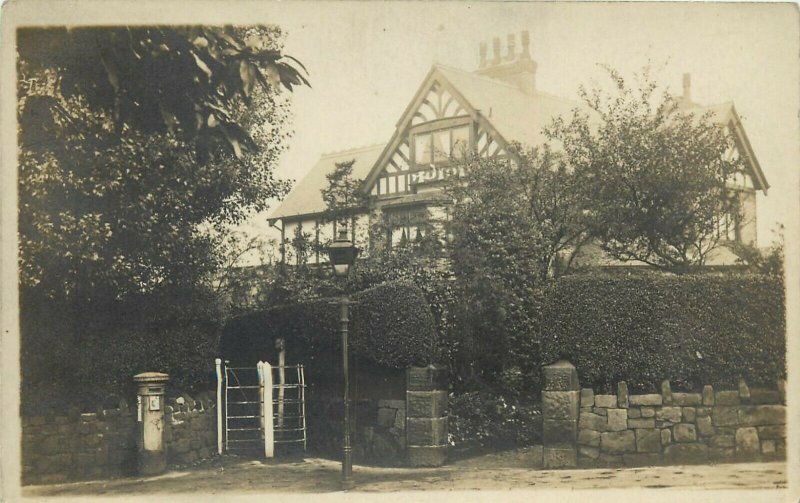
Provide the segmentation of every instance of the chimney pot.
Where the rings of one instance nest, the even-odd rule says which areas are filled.
[[[481,42],[480,43],[479,52],[480,58],[480,62],[479,67],[482,68],[486,67],[487,63],[487,44],[485,41]]]
[[[516,51],[515,34],[508,34],[507,45],[507,60],[512,61],[516,58]]]
[[[499,37],[495,37],[493,40],[493,59],[492,64],[495,65],[499,64],[501,60],[501,43]]]
[[[525,29],[521,34],[521,39],[522,53],[521,55],[525,57],[530,57],[530,43],[529,32]]]
[[[691,102],[691,73],[683,73],[683,100],[688,101],[686,102]]]

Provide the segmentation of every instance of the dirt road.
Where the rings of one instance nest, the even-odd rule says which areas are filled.
[[[778,489],[786,487],[786,467],[784,462],[729,464],[690,466],[670,466],[616,469],[538,470],[525,467],[526,456],[524,450],[497,455],[487,455],[455,462],[444,467],[428,469],[353,467],[357,492],[497,490],[520,489],[593,489],[601,488],[702,489]],[[273,462],[225,456],[193,467],[150,478],[130,478],[28,487],[23,489],[24,496],[107,496],[190,493],[210,493],[214,494],[275,492],[326,493],[339,491],[340,463],[315,457],[293,462]]]

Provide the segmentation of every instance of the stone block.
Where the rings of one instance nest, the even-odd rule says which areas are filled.
[[[712,385],[704,385],[702,392],[702,405],[706,406],[710,406],[714,405],[714,391]]]
[[[543,466],[545,469],[568,468],[577,466],[577,449],[573,448],[560,448],[544,447],[543,452]]]
[[[612,432],[605,432],[601,434],[601,441],[600,448],[604,452],[620,454],[626,452],[636,452],[636,440],[634,432],[630,430],[624,430],[626,431]]]
[[[627,414],[629,419],[635,419],[640,418],[642,417],[641,410],[639,407],[630,407]]]
[[[580,445],[578,449],[578,453],[580,457],[585,457],[593,460],[598,458],[600,454],[600,451],[598,447]]]
[[[607,413],[608,409],[599,407],[593,407],[592,410],[595,414],[602,416],[607,417]]]
[[[406,387],[407,391],[422,391],[445,390],[449,387],[447,370],[443,367],[431,365],[425,367],[413,367],[406,369]]]
[[[665,405],[672,405],[673,401],[671,386],[669,380],[664,380],[661,384],[662,403]]]
[[[688,393],[676,392],[672,394],[673,398],[673,405],[680,406],[697,406],[702,405],[702,395],[699,393]]]
[[[662,463],[661,457],[659,453],[638,453],[634,454],[623,454],[623,459],[625,466],[633,467],[640,466],[654,466]]]
[[[761,450],[762,454],[767,455],[772,455],[776,454],[776,446],[774,440],[762,440],[761,445]]]
[[[579,391],[542,391],[542,414],[544,419],[559,420],[577,420],[579,411]]]
[[[594,407],[580,407],[580,413],[591,413],[593,408]]]
[[[690,423],[694,423],[696,420],[696,407],[683,407],[682,412],[683,422]]]
[[[714,429],[711,418],[707,416],[702,417],[698,417],[696,421],[697,428],[698,432],[701,436],[710,436],[714,434]]]
[[[708,440],[708,444],[712,447],[728,448],[733,447],[737,444],[734,441],[733,435],[715,435]]]
[[[762,388],[750,388],[750,396],[749,403],[755,405],[763,405],[772,404],[777,405],[782,403],[781,395],[779,391]]]
[[[443,417],[446,412],[448,404],[448,395],[447,391],[441,390],[436,391],[409,391],[406,393],[408,406],[407,416],[411,417]],[[400,407],[385,407],[378,410],[388,410],[400,411]]]
[[[377,422],[378,426],[387,428],[391,427],[394,423],[396,418],[397,410],[395,409],[384,408],[380,408],[377,412]],[[420,416],[425,418],[429,418],[432,416]]]
[[[635,405],[644,406],[660,406],[663,402],[663,398],[661,394],[646,394],[642,395],[629,395],[629,405],[631,406]]]
[[[740,399],[746,402],[750,400],[750,390],[744,379],[740,379],[738,383],[738,391]]]
[[[653,429],[635,429],[636,451],[641,453],[644,452],[661,452],[661,431]]]
[[[608,427],[608,431],[620,431],[624,430],[628,428],[627,419],[627,409],[608,409],[607,412]]]
[[[623,381],[618,383],[617,396],[617,403],[618,407],[626,409],[629,407],[629,393],[627,383]]]
[[[566,361],[562,360],[553,364],[543,367],[544,386],[544,390],[551,391],[568,391],[579,390],[579,385],[577,372],[574,365]]]
[[[667,421],[673,423],[680,423],[682,416],[682,412],[681,407],[665,406],[661,408],[656,410],[656,419]]]
[[[664,451],[664,461],[670,464],[694,464],[707,462],[708,458],[708,447],[704,444],[692,443],[694,444],[672,444],[666,447]]]
[[[753,456],[760,453],[760,444],[756,428],[752,427],[744,427],[736,430],[735,439],[735,447],[736,455],[744,457]]]
[[[617,408],[617,397],[614,395],[595,395],[595,407],[606,408]]]
[[[405,409],[405,400],[389,399],[381,399],[377,401],[377,407],[380,408]]]
[[[446,462],[447,456],[447,446],[408,446],[407,452],[408,465],[412,467],[432,467],[441,466]]]
[[[628,419],[628,428],[635,429],[655,429],[655,418],[640,418],[638,419]]]
[[[643,406],[642,408],[641,406],[641,414],[643,418],[655,417],[655,408],[653,407],[647,407]]]
[[[606,430],[607,426],[607,418],[593,413],[581,413],[578,424],[580,429],[589,429],[602,432]]]
[[[671,434],[671,430],[669,429],[661,429],[660,432],[661,442],[662,446],[665,446],[671,444],[672,435]]]
[[[710,417],[712,412],[713,407],[707,406],[700,406],[702,407],[697,407],[696,410],[697,417]]]
[[[580,407],[589,407],[594,406],[594,391],[590,388],[583,388],[580,392]]]
[[[612,467],[621,467],[625,466],[623,454],[614,454],[605,452],[601,452],[600,457],[596,460],[597,464],[601,466]]]
[[[697,435],[695,425],[691,424],[682,423],[674,426],[673,431],[673,435],[675,442],[681,443],[694,442],[697,440]]]
[[[738,407],[734,406],[722,406],[716,405],[712,411],[712,419],[714,426],[736,426],[739,420],[738,411]],[[718,398],[714,398],[718,401]]]
[[[773,425],[771,426],[762,426],[757,428],[759,438],[763,440],[766,439],[782,439],[786,438],[786,425]]]
[[[738,391],[725,390],[727,391],[717,391],[715,394],[715,406],[725,406],[740,405],[740,399]]]
[[[189,439],[182,439],[174,443],[174,449],[177,454],[184,454],[188,452],[191,448],[191,444]]]
[[[709,459],[712,461],[723,462],[728,461],[732,461],[735,457],[735,452],[734,448],[710,447],[709,450]]]
[[[586,429],[580,429],[578,435],[578,444],[590,446],[595,447],[599,447],[601,434],[598,431]]]
[[[448,418],[407,418],[407,440],[410,446],[436,446],[445,445],[447,441],[447,432]]]
[[[570,420],[551,420],[545,419],[543,422],[543,445],[551,447],[554,446],[566,447],[575,445],[577,437],[577,422]]]
[[[744,426],[758,426],[786,424],[786,407],[782,405],[758,405],[752,406],[739,407],[738,418],[740,424]]]

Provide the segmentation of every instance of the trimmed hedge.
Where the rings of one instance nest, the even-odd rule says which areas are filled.
[[[422,291],[411,283],[402,281],[385,283],[351,295],[350,326],[350,348],[353,355],[388,368],[404,368],[414,365],[426,365],[436,360],[439,346],[435,322]],[[260,312],[240,316],[230,321],[225,328],[222,341],[222,352],[226,359],[243,363],[252,363],[260,359],[276,362],[275,339],[282,338],[286,340],[287,361],[309,363],[313,360],[318,366],[325,358],[337,359],[340,345],[339,328],[339,307],[336,299],[321,299],[306,303],[280,306]]]
[[[733,386],[743,377],[748,383],[774,386],[775,380],[786,376],[785,307],[783,285],[779,280],[762,276],[726,276],[704,274],[683,276],[611,276],[575,275],[562,278],[549,289],[543,311],[541,346],[543,364],[564,358],[576,365],[582,386],[608,390],[622,379],[640,391],[655,390],[662,379],[669,379],[679,388],[695,388],[702,384]]]

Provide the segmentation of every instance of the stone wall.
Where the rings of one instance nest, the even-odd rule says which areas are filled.
[[[137,458],[136,440],[138,432],[135,407],[128,407],[123,401],[117,409],[104,409],[94,413],[67,412],[63,415],[22,417],[22,481],[23,485],[55,483],[73,480],[106,478],[135,474]],[[216,410],[214,402],[205,398],[198,400],[185,396],[170,400],[165,408],[165,441],[168,463],[173,466],[186,464],[216,455]]]
[[[625,383],[619,383],[616,395],[594,394],[591,389],[581,389],[577,442],[579,466],[634,466],[639,465],[720,462],[754,460],[784,459],[786,446],[786,422],[785,387],[781,384],[779,390],[751,389],[742,381],[737,390],[715,390],[707,384],[701,393],[686,393],[672,392],[669,382],[664,381],[661,394],[630,395]]]
[[[186,396],[170,399],[165,409],[165,443],[167,451],[167,462],[171,465],[185,465],[209,458],[217,454],[217,418],[215,399],[211,399],[205,394],[196,399]]]
[[[354,461],[359,462],[395,466],[403,464],[406,444],[406,405],[404,400],[381,399],[377,400],[361,400],[357,407],[358,413],[356,424],[356,437],[354,441]]]

